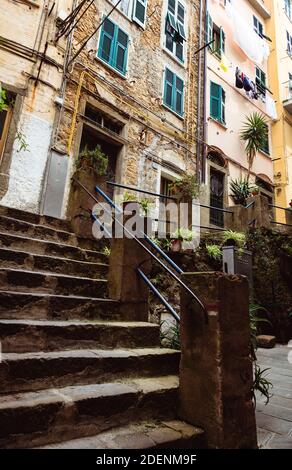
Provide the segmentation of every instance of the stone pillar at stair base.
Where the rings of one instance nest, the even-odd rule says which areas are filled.
[[[123,238],[112,238],[108,280],[108,288],[109,298],[120,301],[120,312],[124,320],[133,321],[148,321],[149,303],[149,289],[141,278],[137,271],[138,266],[147,276],[150,272],[151,268],[151,258],[135,240],[125,237]],[[124,222],[126,221],[128,216],[124,216]]]
[[[252,371],[252,364],[249,356],[250,336],[248,307],[249,297],[248,282],[245,277],[234,275],[224,275],[220,273],[184,273],[181,278],[202,300],[208,311],[208,324],[199,308],[187,292],[181,290],[181,347],[180,382],[180,417],[189,423],[203,428],[206,434],[207,445],[211,448],[257,448],[255,415],[255,411],[251,398],[251,388],[253,380]]]

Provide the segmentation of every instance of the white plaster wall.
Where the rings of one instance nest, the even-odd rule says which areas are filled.
[[[52,125],[48,122],[28,113],[23,113],[19,128],[25,135],[25,140],[29,146],[29,151],[18,151],[19,147],[19,140],[15,141],[13,149],[8,191],[1,201],[2,205],[32,212],[38,212],[41,194],[42,182],[45,170],[52,129]]]

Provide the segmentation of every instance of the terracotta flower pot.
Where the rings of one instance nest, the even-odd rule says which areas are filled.
[[[182,241],[179,239],[173,239],[171,243],[171,251],[176,252],[177,252],[181,251],[182,247]]]

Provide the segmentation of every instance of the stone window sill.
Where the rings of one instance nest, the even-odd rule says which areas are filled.
[[[216,119],[211,116],[210,115],[209,120],[217,124],[225,130],[227,130],[228,129],[226,123],[223,122]]]

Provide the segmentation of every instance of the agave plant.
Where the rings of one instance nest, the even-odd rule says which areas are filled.
[[[258,151],[265,147],[268,137],[268,130],[267,123],[264,116],[259,113],[255,112],[248,116],[240,133],[240,139],[246,143],[245,150],[247,155],[248,165],[248,173],[247,180],[249,180],[251,169],[255,158]]]
[[[235,204],[240,204],[245,206],[248,197],[251,196],[252,192],[254,188],[255,187],[251,186],[247,178],[243,178],[245,179],[237,180],[231,180],[230,186],[231,192],[230,196],[231,196],[234,201]]]

